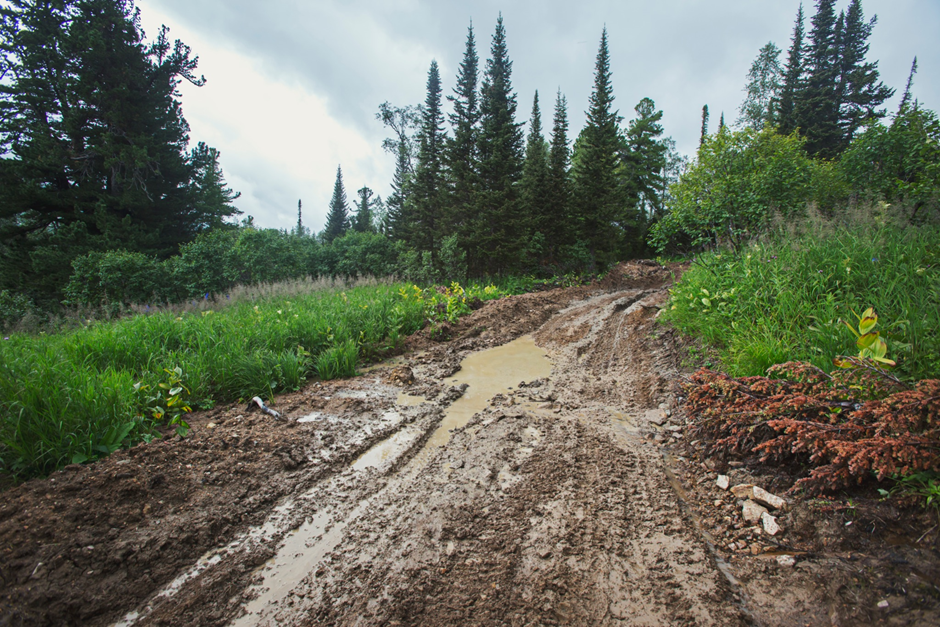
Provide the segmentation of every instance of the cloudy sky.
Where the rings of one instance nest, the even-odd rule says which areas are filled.
[[[230,186],[243,193],[236,205],[263,227],[290,228],[296,224],[297,201],[302,198],[305,225],[319,231],[324,224],[338,164],[342,165],[349,206],[358,188],[368,186],[384,197],[389,193],[395,159],[380,149],[387,132],[374,116],[381,101],[402,105],[423,102],[429,61],[439,62],[446,95],[451,92],[464,50],[467,28],[473,22],[481,66],[487,57],[497,16],[502,10],[519,104],[519,122],[528,120],[534,91],[539,90],[544,120],[549,122],[557,88],[568,100],[572,140],[582,126],[593,81],[593,68],[602,27],[608,28],[616,107],[628,121],[638,100],[650,96],[664,112],[665,132],[676,140],[681,153],[692,154],[697,146],[702,105],[708,103],[714,129],[723,110],[729,123],[735,120],[749,66],[762,46],[772,40],[786,55],[799,0],[518,0],[500,2],[474,0],[139,0],[144,30],[152,37],[164,23],[200,57],[199,72],[209,80],[203,88],[182,85],[183,110],[192,130],[192,142],[205,141],[220,150],[222,166]],[[878,60],[883,81],[902,92],[914,55],[920,63],[914,93],[928,108],[940,109],[940,2],[936,0],[863,0],[866,18],[878,14],[868,59]],[[808,18],[816,3],[806,0]]]

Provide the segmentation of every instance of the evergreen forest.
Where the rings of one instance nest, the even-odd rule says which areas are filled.
[[[940,183],[940,121],[915,98],[916,58],[896,109],[886,107],[898,88],[884,84],[868,46],[877,18],[866,18],[859,0],[837,13],[835,0],[815,0],[811,16],[800,5],[786,52],[771,41],[759,50],[748,74],[737,119],[710,129],[708,105],[703,103],[700,147],[691,158],[680,155],[662,125],[663,112],[650,97],[626,106],[616,100],[607,28],[601,28],[584,127],[576,132],[569,127],[569,103],[564,93],[519,95],[514,89],[509,33],[501,15],[485,47],[470,25],[456,77],[442,77],[438,62],[430,60],[423,103],[380,103],[375,119],[389,131],[383,147],[395,164],[392,193],[383,200],[366,185],[348,194],[339,163],[325,228],[317,234],[304,225],[301,201],[295,229],[260,229],[237,209],[238,194],[225,183],[219,150],[191,138],[178,88],[181,83],[204,84],[193,51],[163,28],[152,40],[144,37],[138,10],[130,0],[11,0],[0,7],[0,324],[9,329],[76,306],[117,313],[136,303],[170,303],[222,294],[233,287],[310,276],[398,276],[428,285],[477,277],[593,275],[624,259],[742,247],[775,224],[795,220],[810,210],[828,215],[851,206],[873,206],[910,225],[936,221]]]

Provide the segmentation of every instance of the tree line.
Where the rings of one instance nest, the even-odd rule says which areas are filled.
[[[375,228],[423,255],[431,267],[442,267],[441,252],[447,248],[459,251],[472,275],[526,272],[549,274],[574,270],[594,270],[645,252],[647,228],[664,213],[667,182],[678,173],[678,158],[671,138],[663,137],[662,113],[648,97],[635,106],[636,117],[624,127],[614,101],[607,30],[603,29],[594,70],[595,79],[585,126],[571,145],[566,98],[559,89],[556,94],[549,139],[544,134],[539,93],[534,93],[527,134],[517,119],[518,96],[512,89],[512,69],[505,25],[500,14],[491,42],[490,55],[481,71],[472,23],[468,28],[464,54],[450,96],[452,112],[445,116],[443,105],[444,91],[437,61],[430,62],[423,104],[399,107],[383,102],[376,117],[395,134],[383,146],[397,159],[391,194],[385,202],[381,223]],[[325,231],[328,242],[351,228],[339,171]]]

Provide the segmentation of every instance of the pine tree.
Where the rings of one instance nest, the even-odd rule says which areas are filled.
[[[571,152],[568,137],[567,103],[559,88],[556,98],[550,147],[546,204],[544,210],[546,243],[550,254],[556,257],[570,232],[571,217],[570,212],[570,171]]]
[[[784,74],[784,80],[778,107],[778,128],[781,133],[787,135],[797,130],[798,124],[795,107],[796,100],[802,88],[802,84],[804,49],[804,16],[802,2],[798,10]]]
[[[517,184],[521,177],[524,159],[522,126],[515,122],[517,103],[516,94],[512,92],[511,79],[512,63],[509,58],[504,24],[500,13],[491,44],[491,57],[487,60],[481,92],[481,124],[478,143],[479,165],[479,184],[473,230],[476,235],[476,249],[471,261],[471,274],[495,273],[512,269],[518,260],[518,254],[521,248],[521,216],[519,211]]]
[[[841,96],[840,127],[842,134],[841,149],[848,147],[859,128],[873,120],[885,117],[888,111],[878,108],[894,94],[894,90],[879,82],[878,62],[869,63],[865,61],[869,48],[868,39],[877,21],[877,15],[865,23],[860,0],[852,0],[845,15],[840,47],[841,67]]]
[[[703,145],[708,135],[708,131],[709,113],[708,106],[707,104],[703,106],[702,111],[701,127],[700,136],[700,147]]]
[[[761,48],[757,57],[752,64],[748,74],[748,80],[745,90],[747,95],[741,105],[739,112],[739,117],[736,123],[739,127],[751,128],[759,131],[766,127],[772,127],[776,125],[777,112],[775,111],[782,86],[782,76],[783,72],[779,60],[780,50],[772,41]]]
[[[328,243],[345,234],[349,227],[348,215],[349,211],[346,194],[343,183],[341,166],[338,166],[335,184],[325,228],[323,234],[323,239]]]
[[[414,175],[409,191],[411,229],[409,234],[408,243],[420,251],[429,251],[435,261],[443,232],[443,214],[446,190],[444,176],[443,163],[445,140],[441,97],[442,91],[438,63],[432,60],[428,74],[427,93],[423,109],[421,126],[418,136],[418,153]]]
[[[812,20],[804,72],[806,82],[795,98],[795,110],[797,126],[806,140],[806,148],[809,155],[830,158],[838,153],[842,135],[839,126],[839,112],[840,104],[839,81],[840,71],[837,24],[834,8],[835,0],[817,0],[817,11]]]
[[[644,97],[635,108],[637,117],[630,121],[624,138],[622,178],[625,190],[627,205],[636,208],[641,227],[650,220],[663,213],[662,196],[668,147],[662,138],[664,130],[661,122],[664,112],[657,110],[654,100]]]
[[[194,226],[194,230],[200,231],[227,226],[224,219],[242,213],[231,204],[240,197],[241,193],[228,188],[219,162],[220,155],[219,151],[200,141],[190,154],[189,164],[192,169],[190,188],[192,195],[192,212],[201,218]]]
[[[478,58],[472,24],[468,28],[464,57],[457,74],[457,84],[448,100],[453,103],[453,113],[449,114],[449,121],[453,130],[453,138],[447,144],[446,157],[448,180],[450,195],[447,220],[447,231],[457,234],[462,246],[468,246],[472,241],[470,226],[478,183],[477,170],[477,146],[480,114],[478,99]]]
[[[918,63],[916,55],[912,63],[912,64],[900,104],[899,105],[898,113],[902,113],[909,105],[911,101],[911,88],[912,90],[914,76],[917,72],[917,67]]]
[[[352,227],[355,232],[364,233],[374,232],[375,230],[373,223],[373,214],[372,210],[373,204],[372,197],[374,193],[369,187],[364,187],[358,190],[357,194],[359,198],[358,202],[354,201],[357,208],[357,212],[352,224]]]
[[[199,232],[238,212],[225,199],[227,193],[218,163],[206,149],[203,162],[197,163],[187,149],[189,127],[183,117],[176,87],[183,80],[202,86],[204,79],[195,75],[197,60],[181,41],[171,42],[164,27],[152,42],[146,42],[133,3],[110,0],[20,0],[0,4],[0,170],[0,288],[27,289],[43,299],[55,299],[71,271],[71,260],[86,252],[118,247],[150,254],[169,255]],[[220,187],[214,191],[206,187],[214,178]]]
[[[541,115],[539,105],[538,91],[534,97],[526,148],[524,167],[521,181],[522,193],[522,210],[529,222],[525,234],[527,238],[538,233],[544,244],[551,216],[547,211],[548,207],[549,154],[548,145],[542,133]]]
[[[411,222],[408,210],[409,205],[407,192],[411,178],[411,161],[407,145],[403,142],[397,144],[396,161],[396,167],[392,182],[392,192],[388,197],[386,203],[387,212],[386,221],[387,234],[391,239],[401,241],[408,241]]]
[[[635,220],[623,214],[624,205],[617,178],[620,144],[618,111],[613,109],[614,96],[612,87],[606,26],[603,30],[595,65],[595,81],[587,113],[586,124],[579,137],[578,154],[574,160],[573,175],[575,209],[580,239],[586,243],[595,264],[606,266],[615,261],[625,235],[630,241],[640,236],[639,232],[621,233],[621,229],[634,227]]]
[[[725,124],[724,115],[723,110],[720,117],[720,118],[718,130],[719,133],[723,131],[724,130],[726,125]]]
[[[298,213],[297,224],[295,233],[299,236],[303,236],[305,233],[303,225],[302,216],[302,201],[300,198],[298,201]]]

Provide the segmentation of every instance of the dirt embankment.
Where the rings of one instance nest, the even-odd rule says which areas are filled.
[[[685,442],[678,381],[684,355],[673,332],[655,321],[674,272],[653,262],[619,265],[601,284],[496,300],[432,337],[426,330],[407,339],[409,353],[350,381],[310,384],[301,392],[277,398],[275,406],[288,420],[276,421],[240,406],[226,406],[194,417],[192,435],[137,447],[90,466],[78,466],[0,493],[0,624],[389,625],[746,625],[937,624],[940,574],[938,555],[904,536],[848,535],[844,512],[800,505],[777,517],[784,530],[772,537],[741,520],[736,499],[714,485],[718,471],[733,473],[733,480],[773,487],[769,478],[699,459]],[[484,383],[475,370],[510,373]],[[522,381],[513,372],[542,373]],[[463,361],[477,352],[480,364]]]

